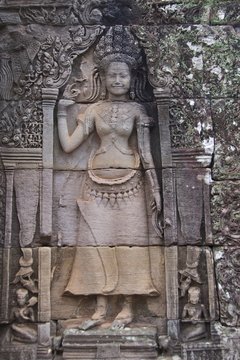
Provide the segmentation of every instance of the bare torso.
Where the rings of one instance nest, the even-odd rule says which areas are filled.
[[[136,119],[137,119],[136,103],[115,101],[111,102],[106,101],[95,106],[93,114],[95,123],[95,128],[100,140],[100,146],[96,152],[95,152],[90,160],[90,167],[94,169],[101,169],[101,175],[104,171],[102,170],[111,168],[118,169],[118,176],[125,176],[131,169],[135,169],[139,167],[139,157],[134,148],[130,143],[130,139],[134,129]]]

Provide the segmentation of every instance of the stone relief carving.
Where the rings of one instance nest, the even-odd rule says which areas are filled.
[[[239,128],[239,119],[240,101],[236,99],[222,99],[220,100],[215,100],[212,105],[212,116],[214,121],[215,127],[215,154],[213,172],[213,177],[218,180],[221,179],[239,179],[240,168],[239,167],[239,161],[238,161],[240,152],[239,145],[240,141]]]
[[[42,143],[42,109],[41,102],[37,101],[33,102],[29,100],[30,101],[11,102],[7,104],[2,113],[0,119],[1,123],[0,127],[1,135],[1,140],[0,142],[2,146],[14,147],[31,148],[36,148],[41,147]]]
[[[201,253],[201,248],[193,246],[187,246],[186,268],[182,270],[179,270],[180,276],[180,282],[179,286],[180,290],[180,296],[183,297],[185,296],[192,282],[193,281],[199,284],[203,283],[202,282],[200,278],[200,276],[198,272],[199,261]]]
[[[63,8],[59,8],[53,5],[49,7],[21,7],[19,11],[19,15],[21,19],[24,23],[50,24],[55,25],[65,25],[66,23],[71,24],[78,24],[78,21],[73,14],[71,10],[71,5]]]
[[[20,96],[26,95],[29,97],[41,97],[41,88],[44,87],[58,88],[64,85],[68,79],[71,73],[73,60],[80,54],[84,53],[95,41],[98,35],[103,31],[101,26],[92,27],[86,26],[87,27],[80,26],[76,29],[69,30],[69,41],[64,42],[58,37],[48,36],[46,40],[41,45],[36,57],[34,67],[30,67],[30,72],[23,77],[20,81],[20,87],[16,90]]]
[[[22,255],[19,260],[20,269],[16,272],[13,280],[10,284],[12,288],[11,292],[8,294],[7,299],[10,299],[10,293],[11,295],[11,300],[9,305],[11,305],[7,321],[4,322],[8,324],[1,332],[0,344],[1,342],[1,350],[6,351],[10,348],[9,353],[12,358],[21,359],[25,357],[23,355],[27,349],[27,353],[35,354],[35,345],[31,346],[28,349],[24,348],[25,344],[33,344],[37,343],[37,338],[38,334],[36,320],[37,322],[36,313],[36,305],[38,302],[38,289],[37,280],[32,278],[34,273],[33,266],[33,251],[30,247],[21,249]],[[11,272],[11,269],[6,268],[4,271]],[[17,253],[15,251],[11,251],[12,256]],[[12,264],[15,269],[17,264]],[[19,353],[16,355],[12,355],[15,353]],[[35,359],[34,355],[31,359]],[[2,354],[0,351],[0,357]]]
[[[70,41],[63,41],[59,37],[49,36],[47,38],[40,33],[37,38],[33,36],[34,32],[31,28],[31,35],[27,34],[22,29],[10,32],[11,40],[8,47],[3,47],[2,51],[6,52],[7,56],[2,56],[2,66],[0,74],[2,80],[0,88],[1,96],[3,100],[9,100],[10,98],[23,99],[20,101],[1,102],[1,137],[0,141],[2,146],[30,148],[38,147],[42,147],[42,108],[40,100],[42,96],[41,91],[43,87],[60,87],[67,81],[72,69],[73,60],[80,54],[86,51],[93,43],[102,30],[101,26],[79,26],[78,28],[70,29],[68,35]],[[21,50],[16,40],[18,36],[22,41]],[[38,40],[42,36],[41,42]],[[29,43],[31,37],[31,46]]]
[[[182,331],[181,336],[183,341],[195,341],[207,337],[207,332],[205,322],[208,318],[207,312],[204,304],[200,304],[200,299],[201,291],[199,287],[195,286],[191,286],[188,290],[188,303],[184,306],[182,314],[182,323],[187,323],[187,327]]]
[[[33,263],[32,250],[31,248],[22,248],[21,250],[23,254],[20,259],[19,262],[20,267],[19,271],[15,274],[15,277],[12,283],[15,285],[17,284],[21,284],[21,286],[25,288],[33,294],[37,294],[38,292],[37,280],[31,278],[34,272],[32,267]]]
[[[216,244],[227,245],[239,245],[240,237],[239,210],[239,182],[227,181],[229,182],[223,182],[215,183],[212,188],[212,221],[214,240]]]
[[[168,333],[172,322],[176,336],[180,322],[183,357],[194,359],[224,358],[221,348],[215,344],[197,341],[210,335],[207,323],[215,293],[206,282],[203,272],[206,261],[198,247],[188,246],[186,263],[180,267],[180,298],[178,299],[178,267],[173,260],[169,261],[167,249],[162,245],[166,264],[161,256],[161,272],[166,265],[168,281],[162,277],[160,291],[154,274],[160,263],[152,261],[154,253],[159,251],[159,243],[162,232],[158,183],[151,158],[144,154],[150,152],[148,133],[155,123],[147,114],[151,114],[151,105],[143,106],[139,102],[152,101],[143,91],[147,80],[147,70],[140,61],[132,73],[122,43],[112,59],[105,62],[105,51],[109,45],[111,55],[111,42],[108,31],[97,45],[94,57],[91,47],[104,30],[102,25],[125,24],[182,24],[186,22],[216,24],[237,23],[237,3],[233,9],[226,3],[207,5],[201,1],[169,3],[137,0],[140,12],[130,0],[112,1],[73,1],[67,5],[60,0],[54,5],[39,6],[35,0],[35,6],[21,7],[18,15],[19,6],[24,5],[24,1],[5,0],[10,9],[0,13],[3,33],[9,30],[12,43],[4,39],[1,48],[0,92],[1,104],[1,146],[16,150],[42,147],[43,116],[41,103],[43,87],[51,88],[45,97],[45,118],[54,123],[50,115],[60,88],[59,122],[69,121],[72,108],[80,109],[76,126],[94,146],[87,168],[71,180],[74,185],[74,216],[78,214],[80,232],[76,231],[76,239],[64,242],[48,233],[48,245],[58,244],[66,271],[64,288],[61,293],[63,298],[69,298],[69,309],[78,304],[76,312],[82,310],[82,298],[97,297],[95,311],[92,317],[93,306],[84,305],[89,321],[78,323],[84,330],[110,320],[115,331],[133,322],[133,297],[138,290],[141,300],[146,294],[147,302],[159,297],[163,300],[166,283],[177,283],[169,285],[167,310],[157,310],[168,323]],[[236,99],[239,92],[236,51],[239,36],[233,27],[214,27],[189,24],[185,26],[131,27],[145,54],[148,67],[148,82],[165,97],[162,103],[168,112],[168,89],[175,98],[170,106],[173,156],[174,186],[167,192],[176,200],[177,224],[176,238],[166,241],[168,229],[174,227],[172,218],[166,216],[164,244],[212,244],[207,241],[207,214],[206,207],[207,191],[200,190],[208,183],[208,170],[200,172],[197,161],[189,164],[176,158],[180,150],[199,149],[211,154],[214,135],[215,137],[214,179],[232,179],[213,184],[212,212],[215,244],[226,245],[226,250],[215,253],[222,323],[232,327],[239,326],[238,242],[239,235],[238,166],[238,133],[237,114],[239,105]],[[39,176],[33,172],[34,194],[24,201],[21,183],[31,175],[27,170],[24,174],[12,167],[8,173],[20,175],[14,182],[11,199],[16,195],[17,204],[16,208],[20,226],[20,244],[23,254],[14,281],[17,304],[13,310],[14,323],[11,328],[14,343],[37,343],[41,344],[35,324],[35,308],[39,286],[33,276],[32,253],[24,246],[33,246],[37,223]],[[41,293],[38,300],[38,321],[50,328],[51,311],[50,306],[50,277],[52,248],[41,247],[42,254],[38,264]],[[113,72],[118,76],[121,71],[130,79],[122,98],[112,87],[109,78]],[[129,242],[123,244],[115,234],[105,234],[115,220],[114,227],[124,223]],[[50,181],[42,183],[45,199],[52,197],[50,172],[54,173],[51,164],[44,175]],[[123,296],[118,315],[112,313],[110,295]],[[97,135],[103,144],[103,128],[113,136],[104,150],[92,135]],[[5,208],[5,176],[0,174],[0,200]],[[0,357],[18,359],[18,346],[13,346],[10,355],[0,349]],[[132,125],[138,136],[138,146],[131,140],[125,147]],[[44,33],[37,36],[32,33],[33,24],[43,24]],[[8,247],[2,252],[4,266],[12,259]],[[150,227],[154,227],[155,241],[144,242]],[[104,223],[105,229],[98,238],[100,246],[94,242],[96,237],[91,231],[100,230]],[[73,264],[64,258],[66,248],[67,244],[72,257],[76,256]],[[63,355],[70,358],[75,339],[70,330],[70,350]],[[19,356],[21,360],[36,358],[23,349]],[[107,353],[100,345],[96,351],[101,358]],[[65,199],[61,202],[62,220],[67,206]],[[53,270],[53,287],[61,272]],[[0,244],[4,231],[4,226],[0,219]],[[99,208],[104,208],[104,216],[98,220]],[[62,317],[56,312],[52,309],[54,321]],[[127,47],[135,48],[130,35]],[[165,123],[165,114],[160,114],[159,123]],[[84,156],[85,149],[79,142],[77,146]],[[19,152],[16,158],[24,157],[28,152]],[[74,65],[81,67],[76,78]],[[124,179],[123,183],[115,183],[115,177]],[[137,267],[143,273],[132,276]],[[157,357],[155,342],[151,353]],[[164,204],[170,199],[163,192]],[[132,163],[123,163],[128,157],[133,159]],[[64,158],[70,159],[69,147]],[[117,174],[119,170],[126,171],[127,175]],[[178,300],[183,314],[179,316]],[[144,9],[144,18],[137,17]],[[204,299],[208,292],[209,305]],[[141,120],[133,124],[133,117]],[[118,168],[120,158],[124,166]],[[4,287],[8,280],[4,273]],[[214,268],[208,264],[208,273]],[[219,100],[220,96],[233,97]],[[208,95],[216,98],[208,101]],[[122,31],[129,36],[129,30]],[[49,99],[53,101],[50,110]],[[133,58],[138,58],[138,50]],[[45,216],[52,218],[50,212]],[[30,187],[26,180],[25,187]]]
[[[12,100],[17,98],[15,90],[20,79],[28,70],[29,66],[32,65],[37,53],[39,50],[42,39],[46,37],[38,26],[30,25],[26,27],[20,25],[13,27],[7,28],[2,31],[2,40],[0,46],[0,54],[1,64],[0,75],[1,79],[0,92],[0,98],[4,100]]]
[[[0,244],[2,245],[4,242],[5,224],[5,215],[6,197],[6,181],[5,174],[3,168],[2,162],[0,162]]]
[[[33,309],[32,307],[37,303],[37,299],[34,297],[29,298],[29,293],[27,289],[23,288],[20,288],[16,290],[17,307],[16,305],[12,310],[12,318],[15,322],[11,324],[12,338],[11,336],[12,341],[16,341],[26,343],[35,343],[37,340],[37,330],[36,325],[31,325],[35,320]]]
[[[167,59],[163,59],[163,53],[159,47],[159,45],[156,41],[155,34],[150,32],[145,27],[137,26],[133,26],[133,30],[136,36],[140,41],[141,46],[143,47],[146,54],[148,67],[148,78],[151,84],[154,88],[158,88],[169,89],[171,85],[172,81],[172,70],[169,66]]]
[[[224,251],[224,249],[216,250],[215,255],[216,261],[215,265],[219,296],[220,306],[220,318],[222,323],[231,326],[240,326],[240,296],[239,267],[239,259],[240,253],[239,248],[235,247],[230,247]]]
[[[79,146],[92,133],[96,131],[102,144],[93,150],[88,162],[88,168],[86,178],[82,187],[81,195],[77,202],[81,215],[80,225],[81,231],[81,237],[78,241],[75,257],[69,281],[65,289],[65,294],[80,295],[97,294],[96,309],[91,318],[80,325],[84,330],[102,323],[106,321],[108,301],[108,295],[124,295],[123,307],[112,323],[112,329],[121,329],[133,321],[132,294],[158,296],[158,290],[152,280],[149,259],[149,243],[147,206],[146,208],[144,184],[150,189],[150,201],[152,208],[152,215],[153,225],[157,234],[161,236],[160,214],[161,210],[160,190],[150,150],[149,129],[151,122],[143,106],[130,99],[133,79],[133,71],[141,61],[140,50],[136,41],[131,33],[125,27],[117,26],[108,31],[97,44],[94,55],[105,91],[106,99],[89,106],[85,114],[79,116],[77,129],[69,136],[67,125],[67,107],[74,105],[74,101],[61,99],[58,108],[58,131],[61,144],[65,152],[70,153]],[[133,276],[130,270],[133,264],[137,264],[137,259],[141,259],[141,274]],[[139,154],[136,147],[129,142],[134,129],[137,131]],[[81,281],[78,274],[85,274]],[[137,211],[137,217],[129,216]],[[140,162],[145,169],[140,171]]]
[[[118,23],[127,25],[139,21],[142,9],[137,6],[136,5],[135,1],[129,0],[111,0],[107,1],[103,0],[72,0],[71,4],[59,6],[53,5],[52,6],[30,7],[26,8],[21,6],[19,14],[23,22],[29,23],[33,22],[41,24],[66,25],[92,24],[92,25],[96,24],[113,25]]]

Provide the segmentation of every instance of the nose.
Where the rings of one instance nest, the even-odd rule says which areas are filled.
[[[120,80],[120,76],[118,75],[116,75],[114,83],[117,85],[119,85],[121,83]]]

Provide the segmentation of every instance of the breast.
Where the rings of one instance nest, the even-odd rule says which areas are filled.
[[[98,116],[96,118],[95,123],[97,134],[98,134],[101,139],[101,137],[109,134],[113,134],[121,136],[126,137],[128,138],[131,134],[133,130],[134,124],[134,117],[127,116],[123,114],[124,115],[120,115],[114,122],[111,118],[107,118],[103,119],[102,117]]]

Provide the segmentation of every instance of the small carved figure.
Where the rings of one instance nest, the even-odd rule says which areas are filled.
[[[182,270],[179,271],[180,275],[180,286],[179,284],[180,292],[180,297],[184,297],[192,282],[193,281],[197,282],[198,284],[202,283],[198,270],[199,261],[201,253],[201,248],[194,246],[187,246],[187,251],[186,268]]]
[[[34,324],[29,324],[35,321],[34,317],[34,313],[32,308],[37,302],[37,298],[32,296],[29,300],[29,295],[28,290],[23,288],[19,288],[16,292],[18,306],[14,307],[12,310],[12,317],[15,322],[11,325],[12,335],[12,340],[28,343],[35,343],[37,340],[37,331]]]
[[[77,295],[97,295],[96,310],[91,319],[82,324],[81,329],[86,329],[103,323],[106,319],[108,300],[108,295],[123,295],[124,299],[122,309],[111,325],[113,329],[122,328],[133,321],[133,315],[132,304],[134,295],[157,296],[159,293],[151,273],[149,250],[148,217],[143,172],[146,177],[151,196],[152,216],[154,228],[160,235],[159,215],[161,208],[160,191],[150,149],[149,128],[151,121],[142,105],[131,100],[134,92],[134,76],[140,55],[140,51],[133,36],[125,29],[119,26],[109,30],[106,36],[102,38],[96,48],[95,55],[99,68],[103,86],[102,93],[105,99],[89,106],[84,116],[79,116],[78,125],[74,132],[69,135],[66,119],[66,107],[75,103],[69,100],[59,100],[58,125],[60,142],[65,152],[70,153],[79,146],[92,133],[96,133],[101,144],[93,150],[88,163],[87,177],[82,189],[81,197],[76,200],[81,214],[80,227],[81,235],[76,252],[71,274],[65,293]],[[141,171],[141,165],[145,170]]]
[[[30,248],[21,248],[23,255],[20,259],[19,262],[20,267],[19,271],[15,274],[15,277],[13,281],[13,284],[17,284],[19,283],[25,288],[29,290],[32,294],[38,293],[37,280],[31,278],[34,272],[32,268],[33,260],[32,253],[32,249]]]
[[[198,340],[203,338],[207,335],[205,322],[208,320],[207,312],[204,304],[200,304],[200,294],[201,292],[200,288],[196,286],[191,286],[188,291],[188,303],[184,307],[182,315],[182,322],[190,322],[191,324],[184,329],[182,333],[182,341],[191,341]]]

